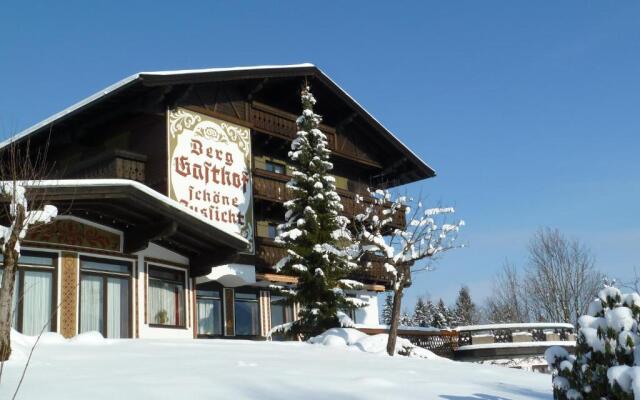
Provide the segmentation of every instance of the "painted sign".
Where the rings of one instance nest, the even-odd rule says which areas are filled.
[[[239,234],[251,242],[250,254],[254,252],[253,212],[252,197],[250,129],[200,113],[181,108],[173,110],[168,110],[168,152],[169,158],[168,191],[170,197],[209,220],[214,225]]]

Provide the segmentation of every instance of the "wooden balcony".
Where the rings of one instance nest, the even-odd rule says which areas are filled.
[[[147,156],[123,150],[112,150],[101,153],[93,157],[89,157],[70,168],[65,171],[65,177],[70,178],[80,178],[84,179],[97,178],[114,178],[135,180],[141,182],[145,182],[145,167]]]
[[[250,111],[249,118],[253,128],[259,131],[288,140],[292,140],[296,137],[297,129],[296,121],[297,116],[269,106],[264,104],[253,102]],[[381,169],[381,164],[349,143],[343,135],[336,135],[335,129],[326,125],[321,124],[319,128],[327,136],[328,146],[330,150],[338,156]]]
[[[271,239],[262,237],[256,237],[256,245],[255,262],[256,266],[265,270],[273,270],[273,266],[281,259],[286,256],[286,250],[280,245],[276,243]],[[353,276],[363,282],[370,283],[381,284],[387,286],[389,283],[388,275],[383,266],[380,262],[373,261],[370,268]]]
[[[253,169],[253,185],[254,197],[259,199],[276,202],[283,202],[290,199],[291,195],[287,189],[286,184],[291,177],[259,169]],[[337,191],[341,198],[344,209],[344,214],[349,217],[352,217],[363,211],[365,204],[356,202],[355,197],[357,193],[363,197],[367,195],[365,190],[361,188],[360,193],[356,192],[349,192],[338,188]],[[390,225],[391,228],[402,228],[406,225],[405,214],[403,211],[395,214]],[[365,198],[364,203],[371,202]]]

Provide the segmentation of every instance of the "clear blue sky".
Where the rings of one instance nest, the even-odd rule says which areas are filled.
[[[235,2],[91,1],[39,2],[10,0],[3,3],[0,15],[0,125],[2,133],[14,133],[134,72],[151,70],[311,62],[321,67],[438,172],[438,176],[410,189],[427,193],[431,201],[454,204],[468,224],[461,235],[471,247],[444,256],[436,271],[416,276],[406,303],[425,293],[452,301],[460,284],[468,284],[477,301],[489,294],[493,277],[506,257],[520,266],[526,259],[525,246],[532,233],[541,226],[553,226],[586,242],[595,252],[598,267],[611,276],[631,278],[640,242],[640,2],[556,1],[358,2]]]

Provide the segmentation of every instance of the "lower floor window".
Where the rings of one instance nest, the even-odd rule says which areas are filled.
[[[257,293],[243,292],[235,291],[235,298],[234,308],[235,318],[235,334],[239,336],[256,336],[260,334],[259,329],[259,323],[260,319],[259,312],[258,297]]]
[[[181,327],[185,327],[185,272],[172,269],[150,266],[149,268],[148,289],[149,303],[148,308],[151,324]]]
[[[126,338],[131,336],[130,297],[130,263],[118,261],[80,258],[80,306],[79,327],[80,333],[92,331],[98,331],[104,336],[110,338]]]
[[[196,298],[198,325],[198,335],[215,336],[222,335],[222,300],[220,290],[210,289],[212,290],[202,289],[197,289]]]
[[[19,267],[16,273],[12,303],[12,326],[18,331],[24,334],[33,336],[38,335],[43,331],[54,331],[56,318],[54,310],[55,304],[56,285],[55,278],[55,255],[47,253],[23,251],[18,261]],[[4,271],[0,266],[0,283]]]
[[[290,304],[286,304],[286,300],[283,296],[271,295],[270,305],[271,307],[271,328],[293,321],[293,308]]]

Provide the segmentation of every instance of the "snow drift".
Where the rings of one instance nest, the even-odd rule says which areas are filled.
[[[314,343],[296,342],[266,342],[221,339],[197,340],[103,339],[99,334],[91,333],[67,340],[56,334],[46,334],[40,341],[34,352],[21,389],[16,398],[25,400],[42,398],[71,400],[100,399],[319,399],[439,399],[450,400],[495,398],[515,400],[552,398],[549,376],[504,368],[455,362],[434,358],[405,357],[384,355],[385,335],[366,336],[354,329],[335,329],[313,338]],[[13,333],[14,353],[5,365],[0,388],[0,399],[11,398],[35,338]]]

